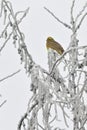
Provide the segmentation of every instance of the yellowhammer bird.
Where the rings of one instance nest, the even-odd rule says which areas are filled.
[[[64,51],[63,47],[51,37],[48,37],[46,41],[46,45],[47,49],[52,48],[50,49],[56,50],[58,54],[62,55]]]

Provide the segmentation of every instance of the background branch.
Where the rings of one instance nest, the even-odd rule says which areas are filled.
[[[69,29],[71,29],[70,25],[67,24],[63,22],[57,17],[55,16],[53,12],[51,12],[48,8],[44,7],[45,10],[49,13],[60,23]]]
[[[21,71],[20,68],[19,70],[5,77],[1,79],[0,78],[0,82],[1,82],[7,79],[12,77]]]

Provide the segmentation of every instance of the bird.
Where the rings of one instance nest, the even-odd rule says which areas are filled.
[[[56,41],[51,37],[48,37],[46,41],[46,46],[47,50],[50,48],[54,50],[59,54],[62,55],[64,51],[63,46],[62,48],[61,44]]]

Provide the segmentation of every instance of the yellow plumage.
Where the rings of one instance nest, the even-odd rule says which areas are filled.
[[[46,41],[46,45],[47,49],[51,48],[52,49],[56,51],[57,51],[58,54],[62,55],[64,51],[63,47],[51,37],[48,37]]]

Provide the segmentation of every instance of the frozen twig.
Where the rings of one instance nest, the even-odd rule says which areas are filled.
[[[71,24],[75,23],[74,22],[73,11],[75,4],[75,0],[73,0],[71,8]]]
[[[30,113],[36,106],[37,104],[38,106],[38,102],[36,102],[36,103],[32,105],[28,112]]]
[[[20,19],[20,23],[21,22],[23,18],[27,15],[29,11],[29,6],[26,10],[22,11],[18,11],[15,15],[15,17],[18,17],[16,16],[20,14],[23,13],[23,15]]]
[[[87,15],[87,13],[85,13],[81,19],[79,23],[76,28],[76,31],[79,29],[83,21]]]
[[[83,13],[87,7],[87,2],[86,2],[82,9],[79,13],[75,19],[75,21],[76,23],[78,19]]]
[[[44,7],[44,9],[48,12],[60,23],[69,29],[71,29],[71,26],[63,22],[57,17],[55,16],[53,12],[51,12],[48,8]]]
[[[69,119],[69,117],[66,113],[63,106],[60,104],[60,106],[62,110],[65,123],[68,128],[69,126],[67,122],[66,117],[66,115]]]
[[[0,104],[0,108],[1,107],[5,104],[7,100],[5,100]]]
[[[24,120],[25,119],[27,118],[27,113],[25,113],[23,117],[21,119],[18,125],[18,130],[21,130],[21,127]]]
[[[3,4],[3,0],[1,2],[0,13],[0,18],[2,15],[2,13],[4,5]]]
[[[46,130],[41,126],[38,122],[38,126],[43,130]]]
[[[8,37],[3,44],[0,49],[0,54],[1,52],[6,45],[6,44],[9,40],[11,37],[13,33],[13,30],[9,35]]]
[[[5,77],[1,79],[0,78],[0,82],[1,82],[7,79],[12,77],[21,71],[20,68],[19,70]]]
[[[6,29],[9,27],[10,23],[10,20],[7,25],[5,27],[0,36],[0,38],[2,38],[4,33],[5,33]]]

